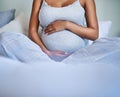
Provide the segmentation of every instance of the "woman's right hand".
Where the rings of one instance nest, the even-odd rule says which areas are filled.
[[[55,51],[50,51],[48,50],[44,52],[52,59],[56,61],[61,61],[65,58],[69,56],[70,54],[66,52],[57,50]]]

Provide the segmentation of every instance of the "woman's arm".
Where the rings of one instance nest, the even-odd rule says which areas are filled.
[[[74,33],[81,37],[86,38],[92,40],[94,40],[98,38],[98,23],[96,13],[96,9],[94,0],[83,0],[84,2],[85,14],[87,23],[87,27],[83,27],[74,23],[70,21],[64,21],[58,20],[54,22],[49,25],[48,26],[45,31],[46,33],[50,34],[55,32],[58,31],[66,29],[69,30]]]
[[[67,29],[84,38],[91,39],[89,40],[94,40],[98,38],[98,23],[96,13],[96,9],[94,0],[84,0],[84,4],[85,8],[84,6],[85,10],[85,14],[87,23],[87,27],[83,27],[76,24],[68,21],[66,29]]]
[[[42,0],[34,0],[33,2],[31,15],[30,19],[29,28],[29,36],[35,43],[39,45],[43,52],[44,51],[45,52],[47,50],[43,43],[42,42],[38,34],[39,20],[38,21],[39,12],[42,2]]]
[[[39,45],[43,52],[47,54],[48,56],[52,57],[53,56],[57,56],[62,57],[68,55],[68,54],[62,51],[49,51],[42,42],[38,34],[39,21],[38,18],[40,8],[43,0],[34,0],[33,3],[31,16],[29,26],[29,36],[35,43]]]

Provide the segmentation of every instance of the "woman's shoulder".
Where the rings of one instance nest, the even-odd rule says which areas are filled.
[[[85,7],[85,5],[91,3],[89,2],[94,2],[94,0],[79,0],[82,6]]]
[[[44,0],[33,0],[33,6],[37,7],[41,6],[41,5],[43,1]]]
[[[35,2],[43,2],[43,0],[32,0]]]

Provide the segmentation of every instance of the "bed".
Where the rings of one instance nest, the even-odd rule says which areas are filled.
[[[41,51],[37,45],[28,38],[28,23],[27,19],[24,14],[25,13],[21,13],[16,18],[14,15],[16,10],[10,10],[11,15],[10,16],[11,18],[1,26],[0,31],[0,97],[120,97],[120,41],[120,37],[106,37],[109,31],[111,26],[111,21],[99,22],[100,32],[99,40],[98,38],[95,42],[90,41],[88,46],[77,51],[69,56],[63,60],[59,62],[51,59]],[[42,30],[39,28],[39,32]]]

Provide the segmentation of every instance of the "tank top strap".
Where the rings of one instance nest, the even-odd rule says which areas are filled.
[[[46,1],[44,0],[43,0],[43,4],[48,5]]]

